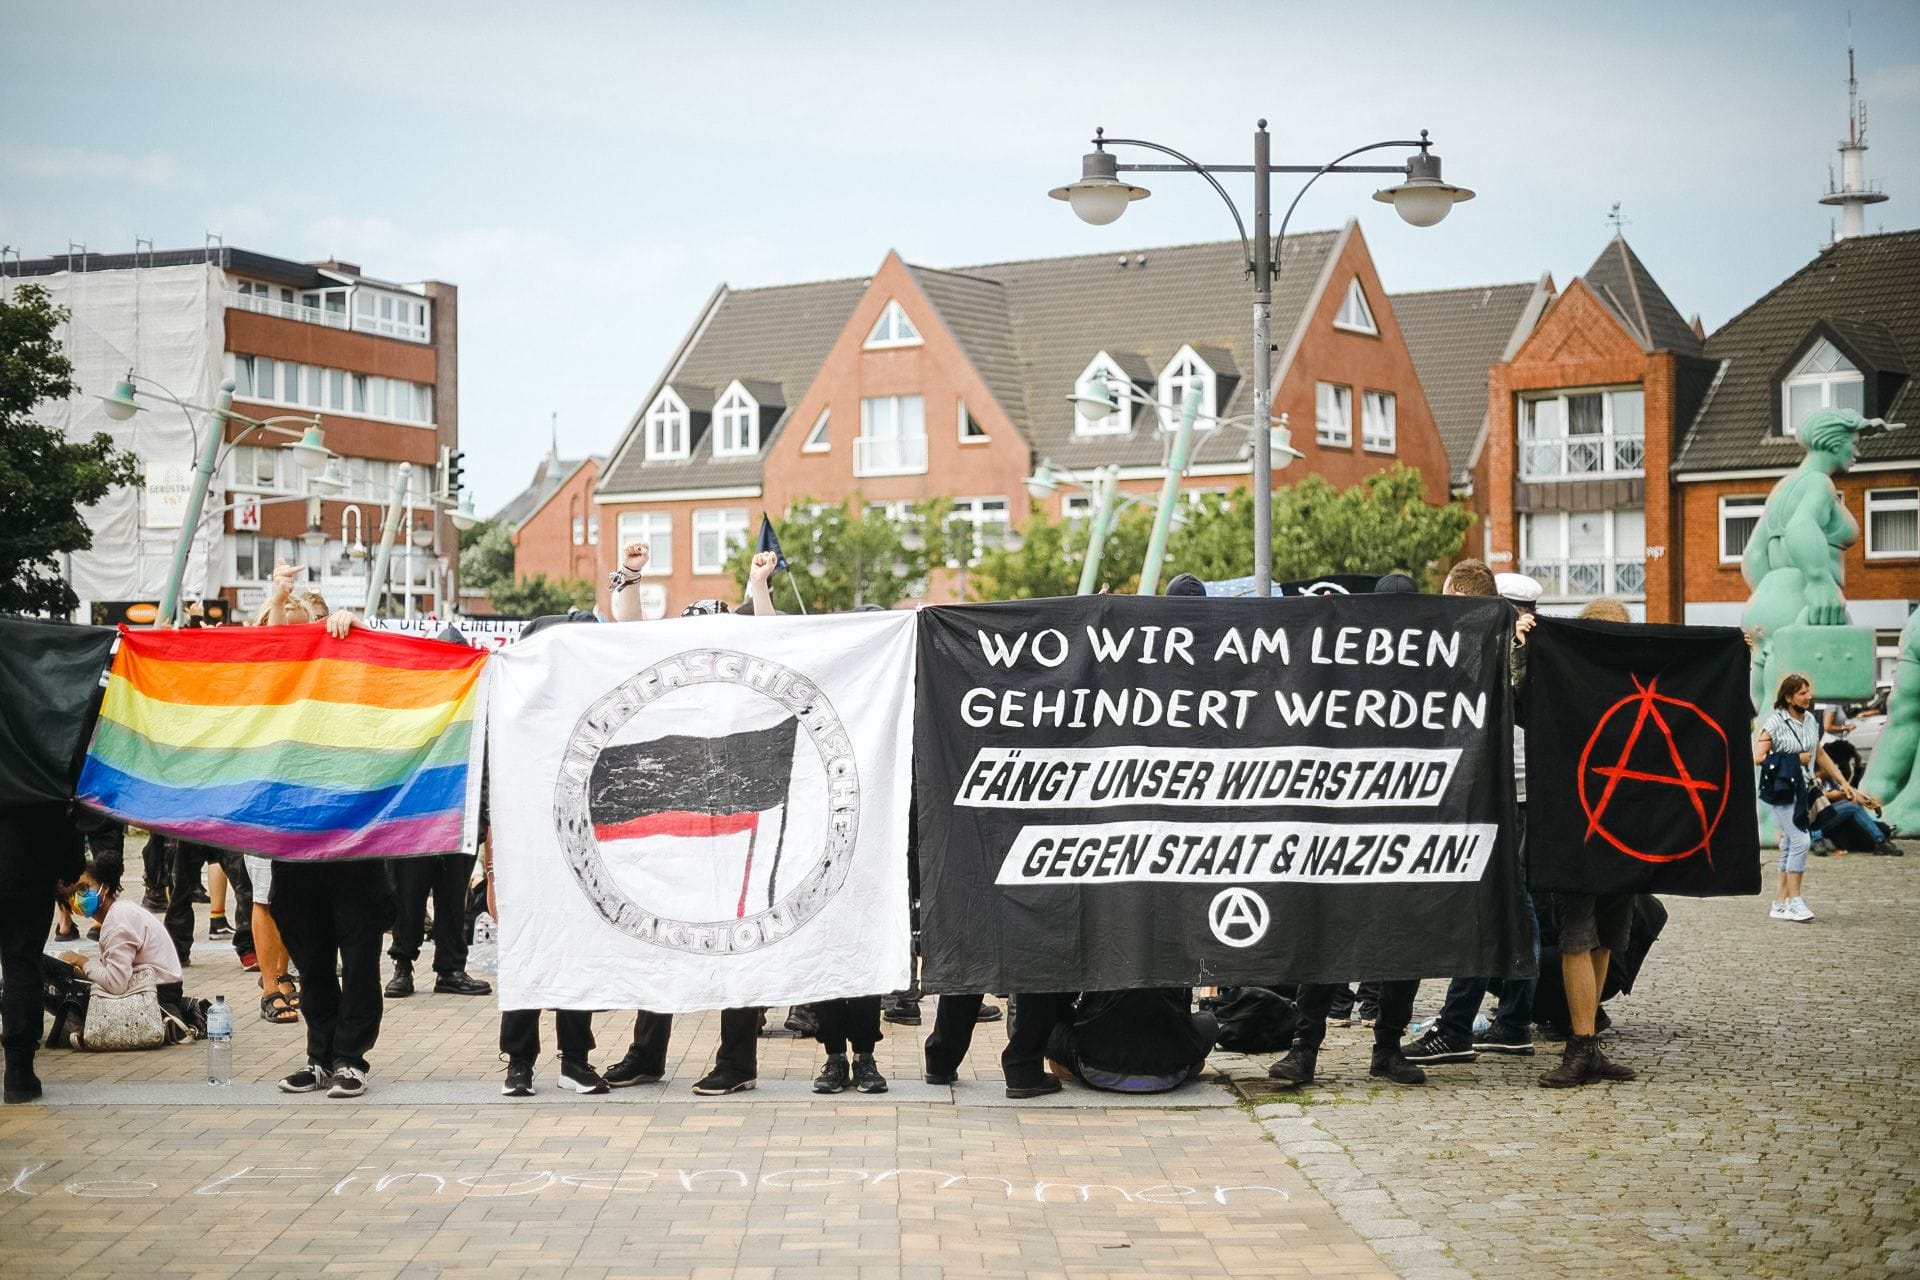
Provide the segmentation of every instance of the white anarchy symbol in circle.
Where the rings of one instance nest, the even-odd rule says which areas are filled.
[[[1213,898],[1208,911],[1209,924],[1216,938],[1225,945],[1242,949],[1258,942],[1268,930],[1270,920],[1268,906],[1258,894],[1248,889],[1235,887],[1223,890]]]

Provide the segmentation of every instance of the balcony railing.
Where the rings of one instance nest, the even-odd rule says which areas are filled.
[[[855,476],[869,476],[923,474],[927,471],[927,438],[923,435],[892,437],[857,437],[855,441]]]
[[[1579,436],[1523,442],[1521,446],[1521,479],[1530,481],[1576,478],[1640,475],[1644,467],[1644,437]]]
[[[1641,597],[1645,591],[1645,563],[1638,559],[1575,558],[1567,560],[1530,560],[1522,562],[1519,570],[1542,584],[1544,599],[1588,599],[1599,596]]]
[[[388,336],[419,343],[430,342],[430,334],[426,326],[395,318],[366,314],[351,315],[346,312],[308,305],[298,301],[290,302],[265,295],[226,290],[227,305],[232,308],[333,328]]]

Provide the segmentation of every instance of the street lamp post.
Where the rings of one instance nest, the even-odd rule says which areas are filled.
[[[1271,415],[1271,293],[1280,268],[1280,247],[1293,212],[1308,189],[1325,173],[1402,174],[1403,182],[1375,193],[1375,200],[1393,204],[1405,222],[1427,227],[1443,219],[1454,203],[1473,198],[1473,192],[1442,181],[1440,157],[1430,154],[1427,130],[1416,140],[1389,140],[1360,146],[1320,166],[1272,165],[1266,119],[1255,130],[1253,165],[1205,165],[1165,145],[1142,139],[1104,139],[1104,129],[1096,129],[1093,151],[1084,155],[1081,180],[1049,191],[1053,198],[1067,201],[1082,220],[1100,226],[1118,219],[1130,203],[1151,193],[1118,177],[1123,172],[1190,172],[1199,174],[1226,203],[1236,225],[1253,283],[1253,395],[1256,415]],[[1252,481],[1255,506],[1255,594],[1270,596],[1272,583],[1272,453],[1266,432],[1255,432]],[[1300,173],[1311,175],[1289,205],[1276,236],[1270,232],[1271,174]],[[1214,174],[1251,172],[1254,182],[1254,226],[1251,241],[1237,205]],[[1344,162],[1367,151],[1403,147],[1419,149],[1401,166],[1348,165]],[[1139,147],[1173,157],[1178,164],[1119,164],[1107,145]]]

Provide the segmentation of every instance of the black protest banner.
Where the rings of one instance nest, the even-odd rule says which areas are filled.
[[[114,629],[12,616],[0,616],[0,808],[70,799],[103,692],[103,681],[117,633]]]
[[[1650,892],[1701,896],[1748,895],[1759,892],[1758,839],[1749,739],[1748,651],[1738,629],[1541,618],[1529,638],[1524,713],[1528,786],[1530,881],[1535,890],[1605,894]]]
[[[1501,601],[1402,595],[1249,600],[1101,596],[923,609],[920,619],[915,751],[925,987],[939,992],[1055,991],[1469,975],[1521,976],[1532,970],[1524,898],[1512,832],[1510,608]]]

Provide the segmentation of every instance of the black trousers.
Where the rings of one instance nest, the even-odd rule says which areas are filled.
[[[146,896],[150,898],[166,894],[171,876],[172,841],[157,833],[151,833],[143,848],[143,876],[146,888]]]
[[[1048,1041],[1056,1024],[1070,1017],[1074,998],[1073,993],[1015,993],[1011,996],[1008,1018],[1008,1043],[1002,1054],[1002,1069],[1006,1084],[1009,1088],[1030,1088],[1041,1084],[1046,1076],[1045,1054]]]
[[[750,1078],[757,1077],[757,1042],[762,1009],[752,1007],[721,1010],[721,1041],[714,1062],[715,1068]],[[637,1012],[629,1054],[649,1073],[665,1074],[667,1054],[672,1031],[673,1015],[642,1010]]]
[[[322,864],[280,861],[275,865],[272,910],[285,944],[302,977],[301,1014],[307,1028],[307,1060],[329,1070],[348,1065],[367,1070],[367,1054],[377,1040],[384,1004],[380,975],[380,941],[394,914],[386,868],[377,860]]]
[[[396,964],[412,965],[421,955],[427,902],[430,896],[433,909],[434,970],[440,974],[465,972],[468,954],[465,920],[468,886],[475,860],[475,855],[457,853],[396,860],[390,861],[396,908],[391,945],[388,953]]]
[[[938,997],[934,1028],[925,1043],[924,1050],[926,1070],[930,1074],[943,1075],[955,1072],[968,1053],[984,998],[982,994],[946,994]]]
[[[1379,1013],[1374,1028],[1374,1049],[1397,1049],[1411,1019],[1412,1007],[1419,984],[1418,979],[1379,982]],[[1297,1005],[1299,1017],[1299,1044],[1302,1049],[1317,1050],[1324,1041],[1328,1012],[1338,993],[1344,990],[1344,984],[1304,984],[1299,989]]]
[[[534,1060],[539,1057],[541,1049],[539,1021],[541,1010],[527,1009],[502,1012],[500,1027],[500,1051],[510,1059]],[[584,1062],[595,1047],[591,1024],[593,1012],[581,1010],[555,1010],[556,1038],[563,1061]]]
[[[170,894],[164,918],[165,927],[183,964],[188,963],[194,943],[196,922],[192,888],[200,882],[201,868],[209,862],[217,863],[226,874],[233,894],[236,914],[230,918],[234,931],[232,940],[237,954],[243,956],[254,950],[251,925],[253,899],[251,881],[242,854],[169,838],[168,843],[171,884],[184,887]]]
[[[29,1069],[44,1026],[42,963],[47,937],[54,918],[54,901],[51,891],[38,895],[0,895],[0,980],[4,980],[4,992],[0,994],[0,1042],[7,1066]]]
[[[880,1019],[882,996],[844,998],[818,1002],[813,1005],[817,1027],[815,1038],[829,1056],[845,1055],[850,1042],[855,1054],[870,1054],[880,1038]]]

